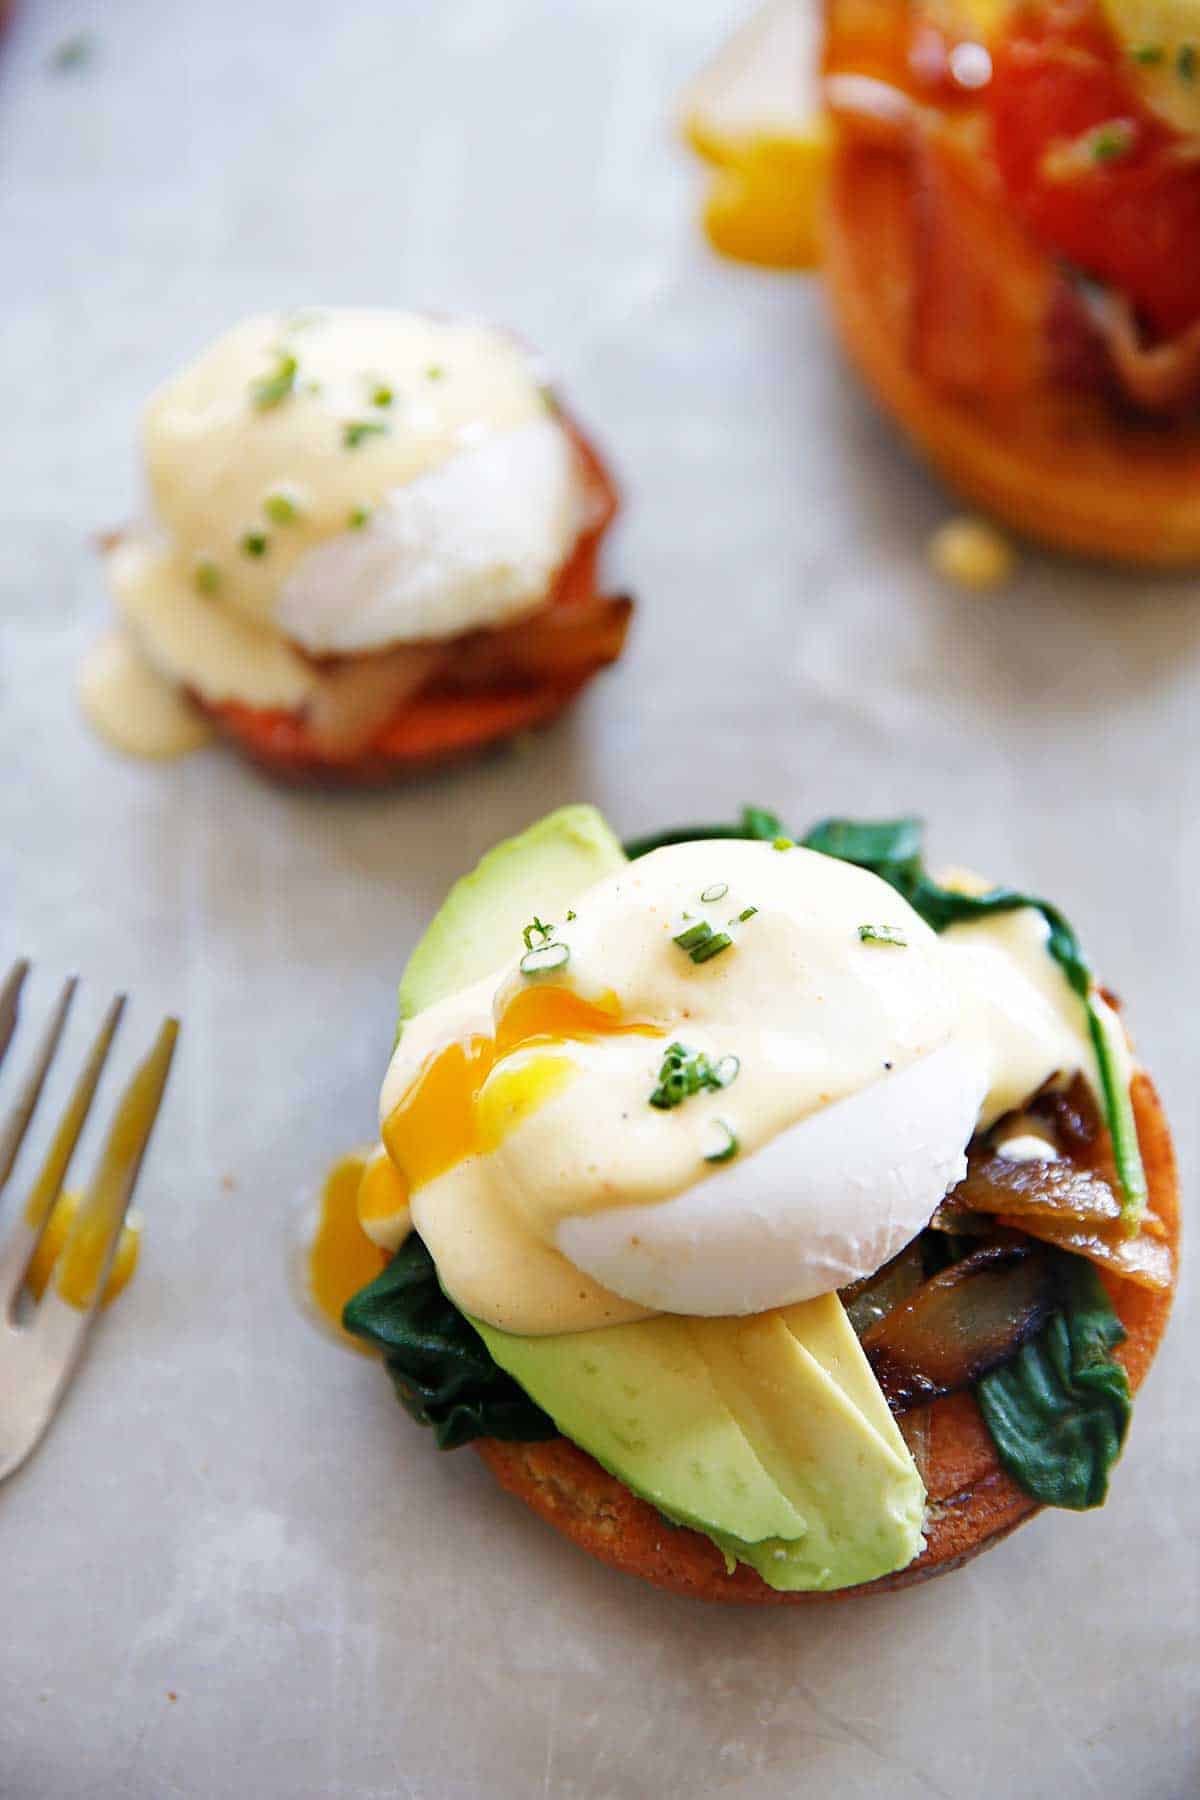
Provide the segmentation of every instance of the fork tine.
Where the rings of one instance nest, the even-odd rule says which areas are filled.
[[[43,1035],[33,1066],[0,1135],[0,1190],[7,1181],[38,1103],[45,1080],[55,1054],[78,983],[77,976],[71,976],[65,983]]]
[[[96,1317],[122,1227],[163,1096],[178,1033],[178,1021],[166,1019],[150,1052],[133,1074],[119,1102],[93,1178],[29,1329],[9,1328],[9,1347],[21,1372],[16,1420],[7,1422],[0,1408],[0,1482],[23,1465],[42,1439],[74,1371]]]
[[[109,1006],[37,1177],[29,1193],[23,1212],[0,1242],[0,1319],[10,1311],[45,1223],[59,1195],[78,1139],[85,1123],[125,1005],[125,995],[118,995]]]
[[[18,1020],[21,991],[30,966],[28,960],[22,958],[15,962],[9,971],[0,992],[0,1062],[2,1062],[11,1041]]]
[[[134,1073],[120,1101],[103,1148],[99,1166],[75,1218],[56,1266],[53,1279],[56,1292],[82,1313],[91,1315],[101,1297],[147,1146],[159,1110],[178,1035],[178,1021],[169,1017],[162,1025],[152,1050]]]

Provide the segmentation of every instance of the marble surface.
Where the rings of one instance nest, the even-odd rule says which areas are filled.
[[[1196,1291],[1191,1267],[1106,1511],[1041,1519],[967,1572],[910,1593],[784,1615],[728,1614],[657,1594],[590,1563],[498,1493],[470,1454],[439,1457],[400,1414],[380,1373],[321,1339],[292,1302],[286,1258],[296,1208],[333,1152],[370,1132],[401,959],[448,882],[496,837],[567,798],[594,798],[625,831],[770,802],[799,825],[826,811],[923,811],[936,856],[974,864],[1058,898],[1121,993],[1171,1109],[1188,1186],[1197,1152],[1200,611],[1195,582],[1105,574],[1031,555],[1011,591],[985,600],[945,591],[928,572],[924,544],[948,504],[875,417],[833,355],[815,286],[714,263],[692,229],[699,180],[671,132],[672,96],[738,14],[732,0],[442,0],[441,4],[27,0],[0,51],[0,387],[7,407],[0,545],[0,949],[36,956],[35,1012],[71,966],[88,976],[74,1046],[116,984],[135,994],[123,1055],[128,1063],[168,1008],[185,1021],[175,1080],[143,1183],[145,1258],[40,1454],[0,1495],[0,1793],[10,1800],[202,1797],[746,1796],[1184,1796],[1197,1782]],[[124,763],[91,741],[75,712],[73,671],[107,610],[90,536],[129,513],[136,491],[135,420],[147,388],[240,313],[312,301],[424,304],[490,314],[542,344],[621,472],[629,502],[607,568],[641,605],[627,663],[534,749],[394,793],[342,798],[276,791],[218,751],[166,768]],[[91,59],[55,73],[52,48],[83,28],[95,33]]]

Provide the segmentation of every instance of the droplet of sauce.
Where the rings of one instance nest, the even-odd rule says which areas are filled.
[[[128,755],[154,759],[177,757],[201,748],[211,740],[212,728],[186,697],[147,662],[126,630],[117,628],[104,635],[87,654],[80,672],[78,690],[81,709],[92,729],[107,743]]]

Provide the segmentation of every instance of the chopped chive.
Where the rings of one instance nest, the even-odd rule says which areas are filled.
[[[705,1052],[694,1052],[687,1046],[677,1041],[671,1044],[665,1053],[658,1077],[658,1083],[649,1098],[649,1104],[659,1110],[669,1110],[703,1091],[715,1092],[727,1086],[735,1079],[741,1064],[736,1055],[725,1055],[715,1066]]]
[[[202,559],[196,563],[193,572],[194,585],[201,594],[210,595],[216,592],[220,585],[220,571],[214,560]]]
[[[361,529],[366,525],[371,516],[372,509],[360,506],[353,509],[348,516],[348,524],[353,529]]]
[[[427,367],[425,371],[426,379],[433,381],[439,381],[444,379],[446,371],[443,366],[434,364]]]
[[[784,852],[796,847],[795,840],[785,836],[778,836],[774,838],[772,846],[776,851]]]
[[[858,928],[859,939],[864,943],[877,943],[891,945],[897,947],[907,947],[907,939],[899,928],[889,925],[860,924]]]
[[[694,963],[701,964],[715,957],[733,944],[733,939],[728,933],[721,932],[711,935],[689,953]]]
[[[714,936],[712,927],[705,921],[700,921],[673,937],[673,942],[681,948],[691,953]]]
[[[387,435],[389,428],[383,421],[358,420],[347,422],[343,429],[343,446],[348,449],[357,449],[367,438]]]
[[[392,388],[385,384],[379,384],[374,387],[371,393],[371,404],[380,408],[388,408],[393,404],[394,394]]]
[[[730,923],[744,923],[757,914],[759,910],[756,905],[749,905],[737,915],[735,920],[731,920]]]
[[[1129,53],[1132,60],[1143,66],[1155,66],[1161,64],[1165,58],[1165,52],[1162,45],[1150,44],[1145,44],[1131,47]]]
[[[1103,164],[1115,161],[1127,155],[1133,147],[1135,139],[1134,128],[1130,122],[1117,119],[1095,129],[1091,139],[1090,153],[1094,161]]]
[[[724,882],[717,882],[705,888],[700,895],[700,900],[704,903],[714,903],[724,897],[728,892],[728,884]]]
[[[1198,53],[1196,44],[1190,42],[1180,46],[1176,58],[1176,68],[1179,78],[1190,85],[1195,81],[1198,63]]]
[[[722,1135],[723,1141],[717,1149],[705,1155],[703,1159],[706,1163],[717,1164],[726,1162],[735,1156],[739,1148],[739,1141],[735,1133],[725,1120],[717,1119],[712,1122]]]
[[[539,944],[544,944],[552,938],[555,928],[553,924],[547,924],[534,915],[533,920],[522,929],[522,937],[527,950],[533,948],[535,937]]]
[[[294,523],[299,514],[299,509],[294,499],[285,492],[277,491],[267,495],[263,503],[263,510],[273,522],[283,525]]]
[[[568,962],[570,953],[568,945],[561,943],[545,943],[530,949],[522,956],[519,966],[521,972],[529,977],[563,967]]]
[[[295,385],[298,369],[298,361],[295,355],[285,350],[280,350],[276,353],[276,366],[270,374],[251,383],[250,392],[252,403],[258,410],[268,410],[278,407],[290,396]]]
[[[269,546],[269,539],[266,534],[258,532],[246,532],[241,541],[241,548],[244,554],[256,558],[262,558],[267,554]]]
[[[574,910],[568,910],[565,917],[565,922],[569,923],[576,920],[577,916]]]

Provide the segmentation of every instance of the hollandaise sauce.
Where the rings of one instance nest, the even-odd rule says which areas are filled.
[[[1086,1008],[1046,949],[1047,923],[1030,907],[935,934],[895,891],[861,868],[781,842],[680,844],[630,864],[588,891],[532,957],[516,943],[508,966],[415,1015],[402,1032],[381,1096],[381,1143],[395,1184],[364,1185],[356,1210],[363,1231],[387,1252],[415,1226],[434,1258],[442,1286],[464,1313],[523,1336],[585,1330],[663,1311],[719,1316],[763,1310],[830,1290],[878,1266],[916,1233],[963,1171],[967,1142],[1054,1077],[1081,1069],[1097,1081]]]

